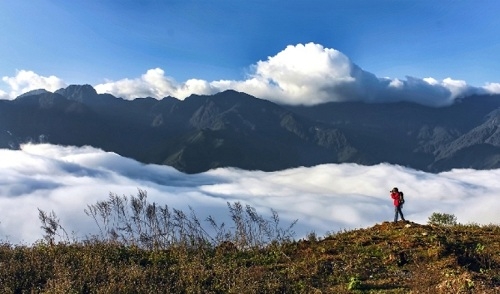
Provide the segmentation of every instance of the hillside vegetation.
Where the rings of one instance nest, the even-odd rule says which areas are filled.
[[[145,192],[139,191],[138,196],[129,198],[111,194],[109,200],[90,205],[86,210],[87,214],[95,219],[101,234],[88,237],[84,241],[70,240],[54,214],[40,211],[44,240],[29,246],[4,243],[0,247],[0,293],[7,293],[500,293],[500,227],[496,225],[466,225],[441,223],[426,225],[409,222],[385,222],[368,228],[332,233],[320,238],[313,233],[300,240],[293,240],[293,224],[285,229],[280,228],[278,215],[274,211],[271,219],[262,218],[252,207],[228,203],[229,212],[234,223],[227,227],[208,218],[210,230],[203,227],[193,211],[187,214],[179,210],[148,203]]]

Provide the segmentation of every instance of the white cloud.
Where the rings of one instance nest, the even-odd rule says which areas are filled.
[[[344,54],[334,49],[326,48],[319,44],[309,43],[288,46],[283,50],[265,60],[258,61],[250,67],[249,75],[244,80],[229,80],[207,81],[193,78],[183,82],[177,82],[173,77],[167,76],[162,68],[150,69],[140,77],[131,79],[127,78],[116,81],[109,81],[94,86],[98,93],[108,93],[127,99],[143,97],[153,97],[159,99],[169,96],[183,99],[193,94],[208,95],[230,89],[248,93],[254,96],[283,104],[299,104],[310,105],[328,102],[351,101],[383,102],[409,101],[432,106],[443,106],[451,104],[456,98],[466,95],[475,94],[500,93],[500,83],[490,83],[480,87],[469,86],[466,81],[447,78],[439,81],[431,77],[421,78],[408,76],[404,78],[380,78],[356,65]],[[27,91],[42,88],[53,91],[64,86],[64,82],[55,76],[43,77],[31,71],[20,70],[15,77],[3,77],[2,79],[11,89],[9,93],[0,91],[0,98],[11,99]]]
[[[10,98],[8,94],[4,91],[0,90],[0,99],[4,100],[8,100]]]
[[[462,94],[465,94],[470,87],[467,84],[464,80],[454,80],[450,78],[443,79],[442,86],[446,88],[451,92],[451,96],[453,97],[457,97]]]
[[[202,220],[205,216],[212,215],[219,221],[230,222],[225,202],[239,201],[253,206],[261,213],[267,214],[270,208],[277,210],[284,226],[293,220],[300,219],[296,229],[298,239],[313,230],[321,235],[329,231],[371,226],[393,218],[393,208],[387,192],[395,185],[405,192],[407,203],[404,208],[406,219],[425,224],[429,216],[436,211],[455,214],[461,223],[477,222],[483,224],[500,223],[500,218],[496,209],[500,204],[500,170],[477,171],[468,169],[458,170],[437,174],[431,174],[398,166],[383,164],[368,167],[354,164],[329,164],[306,168],[298,168],[275,172],[247,171],[235,169],[219,169],[196,175],[186,175],[166,166],[145,165],[112,153],[89,147],[65,147],[45,144],[35,145],[23,145],[22,150],[10,150],[0,149],[0,240],[15,242],[30,243],[42,237],[37,208],[47,211],[55,211],[64,227],[80,236],[96,230],[92,220],[84,214],[83,209],[99,200],[106,200],[110,191],[119,195],[135,195],[138,188],[146,190],[150,201],[180,209],[187,209],[188,205],[194,208]]]
[[[139,97],[147,97],[162,98],[169,95],[173,89],[177,86],[173,80],[164,76],[164,71],[159,68],[149,70],[139,78],[133,79],[125,79],[114,82],[109,82],[102,84],[96,85],[95,88],[98,93],[110,93],[116,96],[127,99],[131,99]]]
[[[353,65],[345,55],[334,49],[329,49],[313,43],[309,43],[305,45],[299,44],[295,46],[289,46],[275,56],[269,57],[267,61],[259,61],[256,66],[254,78],[268,85],[274,85],[280,90],[281,94],[280,101],[297,102],[302,103],[310,100],[319,101],[326,101],[333,98],[330,89],[333,89],[354,83],[355,79],[351,74],[353,70]]]
[[[489,93],[494,94],[500,94],[500,83],[487,83],[483,88]]]
[[[52,92],[57,90],[66,86],[65,82],[61,79],[53,75],[47,77],[39,75],[33,71],[27,70],[19,70],[14,77],[10,77],[6,76],[2,77],[2,81],[7,84],[10,88],[10,92],[8,93],[0,90],[0,99],[14,99],[18,96],[31,90],[44,89]]]
[[[133,79],[125,79],[114,82],[110,81],[106,83],[96,85],[95,88],[98,93],[109,93],[125,99],[132,99],[140,97],[151,97],[159,99],[163,98],[167,96],[171,96],[182,99],[192,94],[212,94],[218,92],[210,88],[210,84],[204,80],[191,79],[183,84],[177,83],[173,78],[166,76],[164,70],[158,68],[149,70],[139,78]]]
[[[468,86],[464,81],[448,78],[440,82],[431,78],[421,79],[407,76],[405,80],[386,78],[379,78],[355,65],[342,53],[334,49],[325,48],[319,44],[309,43],[304,45],[289,46],[281,52],[265,61],[259,61],[255,67],[255,72],[252,76],[253,83],[249,84],[245,81],[236,85],[237,89],[252,94],[258,94],[263,98],[286,104],[303,104],[308,105],[334,101],[356,101],[379,102],[411,101],[427,105],[440,106],[451,104],[454,99],[477,89]],[[251,91],[256,80],[260,84],[257,91]]]
[[[397,79],[390,79],[389,87],[397,88],[399,89],[403,88],[404,84],[403,82],[396,78]]]
[[[251,67],[250,75],[244,80],[222,80],[210,82],[194,79],[181,83],[176,82],[173,78],[167,77],[162,69],[158,68],[149,70],[139,78],[131,80],[127,79],[96,85],[98,93],[108,93],[128,99],[149,96],[160,98],[172,96],[182,100],[192,94],[212,94],[229,89],[245,92],[257,97],[284,104],[298,104],[311,105],[334,101],[356,101],[379,102],[411,101],[426,105],[437,106],[449,105],[458,97],[475,93],[496,93],[500,92],[498,84],[489,84],[482,88],[469,86],[465,81],[449,78],[439,81],[430,77],[422,79],[408,76],[404,79],[396,78],[379,78],[373,74],[365,71],[350,61],[348,57],[335,49],[327,48],[315,43],[289,45],[282,51],[264,61],[259,61]]]

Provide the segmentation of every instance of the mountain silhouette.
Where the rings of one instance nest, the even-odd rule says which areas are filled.
[[[310,166],[326,163],[354,163],[369,165],[385,162],[402,165],[429,172],[438,172],[456,168],[492,169],[500,167],[500,95],[466,97],[447,107],[435,108],[407,102],[387,103],[340,102],[309,106],[280,105],[243,93],[230,90],[212,95],[193,95],[182,101],[169,96],[159,100],[150,97],[127,100],[108,94],[98,94],[91,85],[72,85],[53,93],[43,90],[37,90],[26,93],[11,101],[0,100],[0,148],[19,148],[20,144],[28,142],[45,142],[54,144],[79,146],[90,145],[147,163],[165,164],[187,173],[196,173],[219,167],[233,167],[251,170],[272,171],[301,166]]]

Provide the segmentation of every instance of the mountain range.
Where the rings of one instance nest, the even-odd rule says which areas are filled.
[[[450,106],[436,108],[408,102],[386,103],[334,102],[311,106],[281,105],[243,93],[230,90],[212,95],[193,95],[183,100],[168,97],[158,100],[150,97],[127,100],[108,94],[98,94],[91,85],[72,85],[53,92],[37,90],[26,93],[13,100],[0,100],[0,148],[17,148],[25,142],[39,142],[63,145],[92,146],[143,162],[168,165],[187,173],[197,173],[220,167],[233,167],[250,170],[272,171],[301,166],[312,166],[325,163],[354,163],[370,165],[386,162],[429,172],[439,172],[457,168],[491,169],[500,167],[500,95],[469,96],[457,100]]]

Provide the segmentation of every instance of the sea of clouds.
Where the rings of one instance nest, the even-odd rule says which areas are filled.
[[[38,216],[38,209],[55,212],[66,230],[82,238],[88,234],[97,233],[97,227],[91,218],[84,213],[84,209],[97,201],[108,199],[109,192],[121,195],[136,195],[139,189],[147,191],[149,201],[187,211],[189,206],[193,208],[201,220],[210,215],[220,222],[231,224],[227,203],[239,202],[253,206],[261,215],[270,215],[270,208],[278,211],[283,228],[298,218],[295,239],[301,238],[314,231],[321,237],[328,232],[373,226],[378,223],[392,220],[394,213],[389,192],[395,185],[405,192],[406,202],[403,212],[408,220],[424,224],[433,211],[454,214],[460,223],[500,224],[500,188],[500,169],[480,171],[468,169],[459,169],[437,174],[433,174],[394,165],[382,164],[368,167],[354,164],[331,164],[297,168],[274,172],[248,171],[231,168],[222,168],[198,174],[188,175],[167,166],[148,165],[91,147],[78,147],[43,144],[26,144],[19,150],[0,149],[0,240],[13,243],[30,244],[43,238],[43,234]]]
[[[183,99],[193,94],[208,95],[231,89],[282,104],[302,105],[311,105],[334,101],[356,101],[379,102],[410,101],[431,106],[443,106],[451,104],[456,98],[473,94],[500,94],[500,83],[487,83],[478,87],[470,85],[465,81],[448,78],[439,81],[431,77],[420,78],[409,76],[404,78],[378,77],[355,64],[345,55],[336,49],[326,48],[319,44],[308,43],[288,46],[276,54],[249,66],[248,75],[242,80],[227,80],[209,81],[193,78],[183,82],[179,82],[169,76],[160,68],[149,69],[139,77],[122,79],[114,81],[110,80],[94,86],[98,93],[109,93],[125,99],[132,99],[142,97],[153,97],[159,99],[169,96]],[[2,80],[8,88],[5,92],[0,89],[0,99],[12,99],[31,90],[40,89],[54,91],[67,86],[63,80],[55,76],[41,76],[31,70],[19,70],[14,77],[3,76]]]

